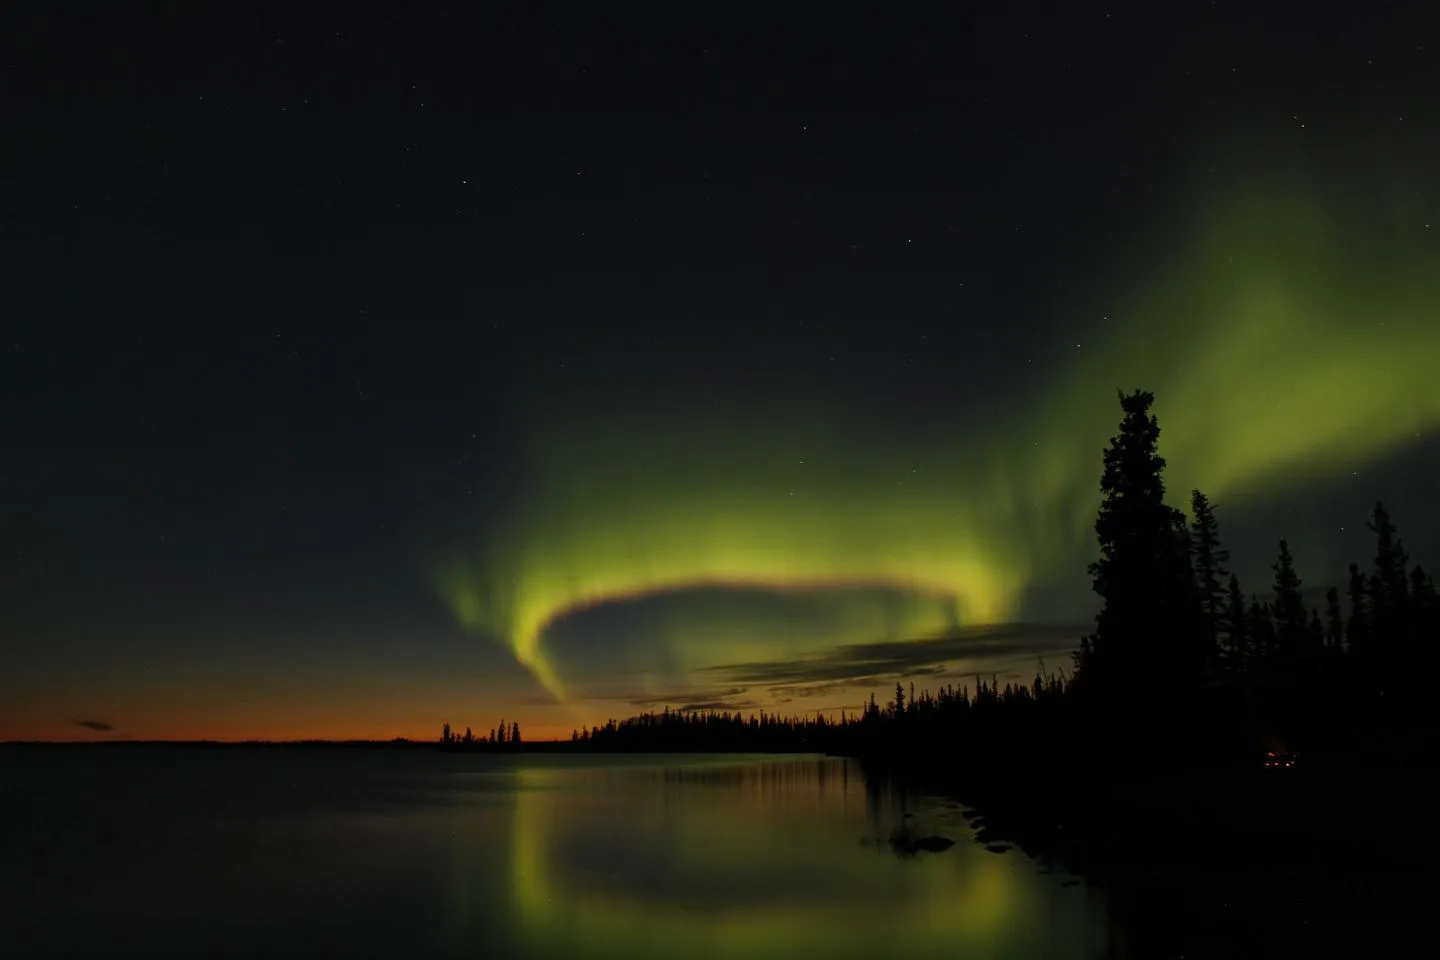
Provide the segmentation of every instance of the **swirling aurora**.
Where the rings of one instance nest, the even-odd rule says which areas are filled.
[[[1336,209],[1319,189],[1283,182],[1256,189],[1209,192],[1177,230],[1184,239],[1157,254],[1139,282],[1128,280],[1101,323],[1054,369],[1036,399],[898,425],[845,386],[776,404],[707,399],[690,407],[608,403],[602,396],[564,409],[524,403],[524,482],[506,520],[487,529],[478,550],[447,551],[436,567],[435,584],[461,625],[505,645],[555,699],[567,699],[566,673],[547,643],[559,626],[593,610],[701,589],[761,589],[816,598],[831,613],[818,633],[742,621],[729,631],[683,615],[661,629],[680,674],[718,662],[803,654],[828,644],[934,636],[964,625],[1003,623],[1025,613],[1026,591],[1040,580],[1083,577],[1101,450],[1116,422],[1115,390],[1139,386],[1156,391],[1172,498],[1197,486],[1227,505],[1255,500],[1282,473],[1317,484],[1400,448],[1440,422],[1440,250],[1421,214],[1357,217]]]

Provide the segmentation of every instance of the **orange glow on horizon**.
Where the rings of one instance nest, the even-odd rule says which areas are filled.
[[[0,742],[42,742],[67,743],[144,741],[211,742],[388,741],[401,738],[417,742],[437,742],[447,719],[458,736],[467,728],[462,713],[471,716],[470,726],[476,738],[486,737],[502,717],[506,723],[519,722],[523,742],[569,742],[572,731],[598,726],[643,712],[665,710],[665,702],[643,707],[614,701],[591,701],[544,708],[490,702],[448,717],[437,714],[433,720],[419,719],[409,710],[385,709],[386,715],[411,714],[407,720],[390,723],[374,716],[350,720],[342,710],[325,719],[278,711],[268,716],[251,705],[245,710],[214,710],[192,721],[162,714],[136,718],[133,723],[110,730],[94,730],[70,719],[0,714]],[[838,720],[843,709],[855,712],[857,707],[848,703],[818,703],[801,710],[788,710],[794,704],[762,704],[738,709],[743,714],[764,712],[811,717],[823,712],[828,720]],[[680,704],[670,703],[672,711]]]

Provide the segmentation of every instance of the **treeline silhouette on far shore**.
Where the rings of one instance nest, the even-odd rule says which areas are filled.
[[[1070,670],[1039,667],[1030,684],[987,682],[919,691],[897,682],[891,697],[839,718],[664,709],[573,732],[570,748],[600,751],[818,751],[899,763],[950,760],[1045,765],[1110,761],[1144,767],[1199,763],[1253,765],[1261,752],[1410,760],[1435,755],[1439,725],[1431,701],[1440,668],[1440,602],[1432,576],[1409,559],[1390,514],[1377,502],[1367,522],[1376,542],[1370,562],[1350,564],[1348,582],[1328,588],[1323,609],[1307,606],[1288,539],[1279,539],[1269,584],[1246,586],[1230,570],[1215,507],[1201,490],[1191,492],[1189,515],[1167,503],[1153,394],[1139,390],[1119,397],[1123,417],[1103,456],[1102,499],[1095,525],[1100,557],[1088,569],[1102,604],[1093,632],[1080,639]],[[522,745],[517,726],[507,736],[503,722],[489,737],[456,736],[447,724],[441,743],[450,748],[515,749]]]
[[[513,721],[508,724],[503,718],[497,726],[490,729],[488,736],[474,734],[470,727],[465,728],[463,734],[454,730],[447,721],[443,726],[440,743],[443,748],[459,750],[483,750],[487,751],[520,750],[524,744],[518,722]]]

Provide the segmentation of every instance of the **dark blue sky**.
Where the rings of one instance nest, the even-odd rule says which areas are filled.
[[[999,424],[1059,382],[1074,341],[1109,335],[1107,305],[1170,239],[1196,170],[1220,168],[1234,177],[1297,155],[1337,196],[1360,182],[1429,183],[1440,143],[1431,23],[1341,5],[1212,4],[1177,7],[965,7],[919,18],[880,8],[815,16],[754,5],[432,5],[379,18],[347,7],[21,5],[0,13],[7,135],[0,151],[0,315],[4,316],[0,593],[0,737],[88,735],[87,719],[139,736],[422,735],[444,716],[521,714],[546,696],[501,642],[464,632],[433,582],[437,555],[512,523],[528,489],[524,458],[551,412],[586,409],[609,418],[714,400],[750,417],[770,405],[829,395],[871,412],[879,434],[929,443],[943,423]],[[1430,434],[1367,463],[1354,484],[1293,482],[1284,503],[1327,537],[1324,562],[1365,545],[1337,534],[1356,506],[1385,495],[1411,544],[1435,544],[1438,522],[1422,481],[1435,457]],[[1272,535],[1262,502],[1235,529],[1262,574]],[[1083,574],[1030,613],[1085,620]],[[1429,194],[1406,203],[1434,212]]]

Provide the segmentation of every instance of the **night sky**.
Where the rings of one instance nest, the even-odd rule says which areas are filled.
[[[1440,47],[1435,24],[1365,5],[1208,3],[950,6],[950,13],[801,5],[423,4],[367,19],[355,5],[11,4],[0,15],[0,332],[0,539],[0,739],[436,737],[442,720],[486,730],[505,716],[534,738],[664,705],[799,711],[856,707],[871,691],[1062,666],[1096,610],[1087,575],[1102,449],[1119,419],[1116,389],[1154,389],[1173,503],[1210,492],[1247,591],[1266,591],[1277,538],[1288,537],[1308,587],[1324,587],[1373,554],[1363,519],[1384,498],[1414,559],[1440,566]]]

